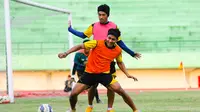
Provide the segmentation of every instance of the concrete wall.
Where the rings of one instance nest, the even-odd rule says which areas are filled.
[[[119,81],[123,88],[130,89],[137,89],[141,88],[146,89],[156,89],[177,88],[184,88],[186,84],[181,70],[176,70],[178,69],[171,70],[162,69],[158,70],[129,70],[129,73],[137,77],[139,81],[135,82],[131,79],[126,78],[126,77],[121,71],[117,71],[117,80]],[[14,85],[14,90],[23,90],[27,91],[32,90],[62,90],[64,86],[64,81],[66,80],[67,76],[69,73],[69,71],[33,71],[35,72],[27,71],[16,71],[13,73]],[[189,83],[188,87],[197,88],[198,88],[198,76],[200,76],[200,69],[187,69],[186,72],[187,76],[186,78],[188,83]],[[6,90],[6,77],[5,72],[0,72],[0,91],[5,90]],[[99,87],[100,89],[104,89],[104,88],[101,84]]]

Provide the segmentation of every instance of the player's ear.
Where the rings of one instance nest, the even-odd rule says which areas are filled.
[[[114,38],[116,39],[115,42],[119,41],[118,40],[118,37]]]

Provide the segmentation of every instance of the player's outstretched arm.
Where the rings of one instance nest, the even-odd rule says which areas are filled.
[[[71,21],[69,21],[68,24],[68,31],[77,36],[83,39],[87,37],[84,33],[76,30],[72,28],[71,23]]]
[[[134,81],[138,81],[136,77],[129,75],[129,73],[128,73],[126,68],[123,62],[117,62],[117,64],[118,66],[127,77],[130,78],[134,79]]]
[[[117,43],[120,47],[121,48],[130,55],[135,58],[138,59],[142,56],[141,55],[140,53],[136,53],[128,48],[122,40],[119,40]]]
[[[84,46],[84,44],[79,44],[81,45],[77,45],[71,48],[67,51],[63,53],[59,53],[58,56],[59,58],[63,58],[68,57],[66,56],[81,49],[82,49],[86,48]]]

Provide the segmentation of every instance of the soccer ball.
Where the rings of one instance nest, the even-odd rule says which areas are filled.
[[[10,100],[9,96],[0,96],[0,103],[9,103],[10,101]]]
[[[9,96],[3,96],[4,101],[2,102],[5,103],[9,103],[10,101],[10,100]]]
[[[3,96],[0,96],[0,104],[3,103],[4,99],[3,100]]]
[[[53,111],[52,107],[48,104],[43,104],[39,106],[38,111],[39,112],[53,112]]]

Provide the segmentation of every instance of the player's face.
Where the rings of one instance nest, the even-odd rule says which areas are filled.
[[[116,37],[112,35],[108,35],[106,40],[108,47],[113,47],[113,45],[117,42],[117,38]]]
[[[99,11],[98,14],[99,19],[100,23],[106,23],[108,18],[107,14],[105,12],[101,11]]]

